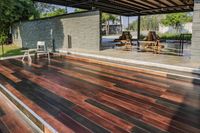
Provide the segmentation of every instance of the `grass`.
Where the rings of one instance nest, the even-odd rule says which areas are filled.
[[[174,33],[163,33],[161,34],[162,33],[158,34],[161,40],[180,40],[180,37],[181,33],[176,33],[178,34]],[[184,35],[184,40],[191,41],[192,35],[186,35],[185,37]],[[146,35],[142,35],[141,33],[140,38],[142,40],[146,37],[148,36]]]
[[[180,34],[166,33],[164,34],[160,34],[159,37],[160,35],[160,39],[167,40],[179,40],[180,38]],[[189,41],[189,39],[190,41],[192,37],[190,34],[189,36],[185,36],[184,39]]]
[[[22,52],[20,47],[16,45],[12,44],[13,45],[4,45],[4,57],[12,56],[21,55],[24,53]],[[2,46],[0,46],[0,57],[3,57],[2,48]]]

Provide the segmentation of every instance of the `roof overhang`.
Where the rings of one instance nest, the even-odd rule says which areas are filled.
[[[48,3],[60,5],[77,8],[81,8],[89,10],[94,9],[98,9],[104,12],[116,14],[126,16],[132,16],[145,15],[160,14],[169,13],[182,12],[186,12],[193,11],[194,4],[194,0],[33,0],[35,1]]]

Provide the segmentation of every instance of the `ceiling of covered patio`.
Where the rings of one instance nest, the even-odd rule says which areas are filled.
[[[90,10],[93,8],[98,9],[104,12],[116,14],[126,16],[134,16],[143,15],[160,14],[169,13],[180,12],[184,12],[193,11],[194,4],[194,0],[33,0],[35,1],[48,3],[66,6],[70,7],[79,8]]]

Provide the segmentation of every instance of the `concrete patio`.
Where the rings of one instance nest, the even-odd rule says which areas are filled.
[[[88,55],[91,57],[102,57],[110,59],[114,58],[118,58],[126,60],[132,60],[138,62],[138,63],[141,62],[141,63],[146,62],[145,64],[149,64],[153,63],[160,64],[171,65],[183,67],[195,68],[199,68],[200,66],[200,58],[194,59],[195,58],[190,58],[190,56],[178,56],[170,55],[158,54],[154,54],[151,52],[137,52],[136,50],[130,51],[124,51],[120,49],[110,49],[99,51],[90,50],[76,49],[72,49],[68,50],[61,50],[61,52],[68,52],[76,54],[82,54],[86,56]]]

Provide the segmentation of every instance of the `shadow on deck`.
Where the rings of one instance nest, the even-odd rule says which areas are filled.
[[[57,57],[52,57],[50,64],[45,58],[35,59],[31,66],[24,64],[18,59],[13,59],[5,60],[0,62],[0,83],[2,84],[19,99],[24,102],[27,106],[48,123],[56,130],[60,132],[97,132],[101,133],[114,132],[118,133],[139,132],[146,133],[150,132],[155,133],[165,132],[178,133],[186,133],[190,132],[195,133],[199,133],[200,131],[199,121],[200,117],[199,110],[200,112],[200,98],[200,85],[178,80],[170,79],[163,75],[157,76],[144,71],[139,71],[135,69],[128,69],[119,65],[104,63],[102,64],[98,61],[95,62],[88,59],[75,58],[70,56],[67,56],[63,58]]]

